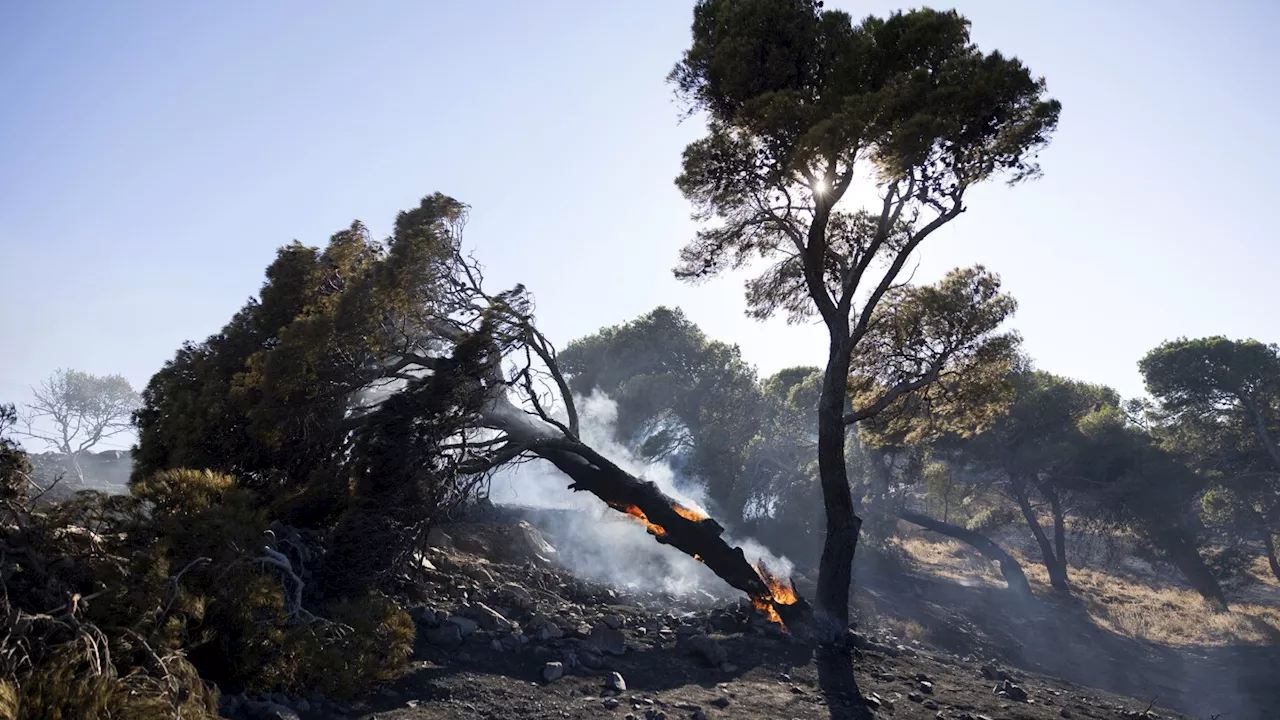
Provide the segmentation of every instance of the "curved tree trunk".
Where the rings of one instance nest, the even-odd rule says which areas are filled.
[[[853,561],[862,521],[854,512],[847,472],[845,451],[846,427],[844,416],[847,393],[849,359],[851,354],[847,333],[842,339],[833,332],[830,356],[825,371],[818,411],[818,451],[819,469],[826,519],[826,531],[820,563],[816,593],[816,600],[829,634],[842,632],[849,624],[849,599]]]
[[[1029,501],[1026,483],[1021,480],[1015,480],[1012,484],[1013,493],[1026,521],[1034,536],[1040,549],[1043,563],[1047,569],[1052,587],[1063,593],[1070,593],[1070,588],[1067,577],[1065,565],[1055,553],[1054,548],[1039,522],[1035,512]]]
[[[746,593],[758,607],[765,605],[773,608],[786,625],[807,620],[810,613],[809,605],[797,596],[796,602],[788,604],[776,602],[773,591],[761,574],[746,558],[742,549],[728,544],[722,537],[724,528],[712,518],[680,513],[676,502],[664,494],[654,483],[634,477],[579,441],[567,438],[535,444],[530,451],[553,464],[573,481],[569,489],[590,492],[614,509],[644,521],[658,542],[669,545],[697,559],[730,585]]]
[[[1185,577],[1190,585],[1217,610],[1224,611],[1228,609],[1228,603],[1217,580],[1207,566],[1194,543],[1190,542],[1181,532],[1161,545],[1171,561]]]
[[[997,564],[1010,590],[1023,595],[1031,595],[1031,590],[1023,570],[1017,560],[1000,547],[997,543],[978,532],[937,520],[926,515],[901,508],[898,513],[899,518],[929,530],[966,543],[989,560]]]
[[[1264,528],[1263,531],[1264,544],[1270,569],[1277,580],[1280,580],[1280,559],[1277,558],[1276,547],[1273,534],[1269,528]]]

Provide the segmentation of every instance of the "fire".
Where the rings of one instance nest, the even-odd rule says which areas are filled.
[[[682,517],[688,520],[696,522],[704,520],[709,517],[705,514],[695,509],[687,508],[677,504],[673,506],[675,512]]]
[[[786,627],[776,609],[776,605],[792,605],[799,601],[792,585],[771,574],[763,564],[755,564],[754,567],[769,588],[770,596],[752,598],[753,604],[771,621]]]
[[[666,531],[663,527],[649,521],[645,513],[639,507],[632,505],[611,504],[612,507],[637,519],[644,524],[647,529],[652,533],[659,536],[665,535]]]

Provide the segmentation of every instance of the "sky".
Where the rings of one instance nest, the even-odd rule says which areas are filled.
[[[664,305],[680,307],[711,337],[736,344],[761,373],[824,360],[821,329],[745,318],[740,275],[690,287],[671,276],[678,249],[698,228],[674,183],[682,150],[703,128],[683,117],[665,77],[688,43],[692,2],[347,2],[289,1],[206,3],[143,2],[79,3],[56,1],[0,4],[0,402],[26,402],[31,388],[58,367],[124,375],[139,389],[182,343],[214,334],[259,288],[276,248],[293,240],[316,246],[357,218],[385,237],[397,212],[438,190],[472,205],[466,237],[495,289],[522,282],[535,293],[539,325],[557,345]],[[979,47],[1021,57],[1064,105],[1059,131],[1040,159],[1044,178],[1011,188],[996,182],[970,193],[967,212],[923,245],[913,279],[932,282],[950,268],[980,263],[1000,275],[1020,306],[1012,323],[1040,369],[1113,386],[1127,397],[1143,392],[1137,359],[1166,338],[1215,335],[1279,342],[1280,239],[1269,213],[1280,146],[1273,119],[1280,113],[1280,46],[1271,41],[1280,6],[1271,0],[1066,2],[958,1]],[[858,17],[911,7],[889,2],[827,2]]]

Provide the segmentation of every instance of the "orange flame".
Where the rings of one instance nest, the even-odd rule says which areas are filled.
[[[707,515],[695,509],[687,508],[677,504],[673,506],[675,512],[682,517],[688,520],[696,522],[704,520],[708,518]]]
[[[661,536],[666,534],[665,528],[649,521],[645,513],[639,507],[632,505],[611,504],[612,507],[637,519],[644,524],[649,531],[656,535]]]
[[[776,609],[776,605],[792,605],[799,601],[792,585],[771,574],[763,564],[752,565],[760,575],[769,589],[771,595],[764,597],[752,597],[753,604],[771,621],[786,627]]]

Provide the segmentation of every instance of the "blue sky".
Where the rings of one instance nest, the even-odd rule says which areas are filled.
[[[679,247],[694,231],[687,204],[673,186],[681,150],[701,129],[684,122],[663,78],[688,42],[691,2],[285,2],[181,3],[112,1],[0,3],[0,334],[0,401],[25,401],[30,387],[59,366],[127,376],[139,389],[181,343],[215,333],[258,287],[275,248],[294,239],[316,245],[357,217],[384,236],[396,212],[438,189],[473,205],[467,237],[495,286],[524,282],[537,296],[540,325],[559,344],[664,304],[681,306],[710,336],[735,343],[764,372],[823,360],[822,332],[743,317],[740,277],[687,287],[669,274]],[[1000,274],[1021,305],[1014,323],[1041,368],[1138,393],[1138,357],[1166,338],[1215,334],[1280,341],[1276,299],[1280,278],[1280,238],[1269,215],[1280,145],[1273,122],[1280,108],[1280,47],[1269,41],[1280,13],[1276,2],[1021,2],[974,0],[955,5],[972,20],[976,43],[1022,57],[1065,105],[1059,133],[1041,159],[1045,178],[1013,189],[994,184],[971,195],[969,212],[924,245],[915,278],[931,281],[953,266],[981,263]],[[893,3],[828,1],[859,16],[905,7]]]

